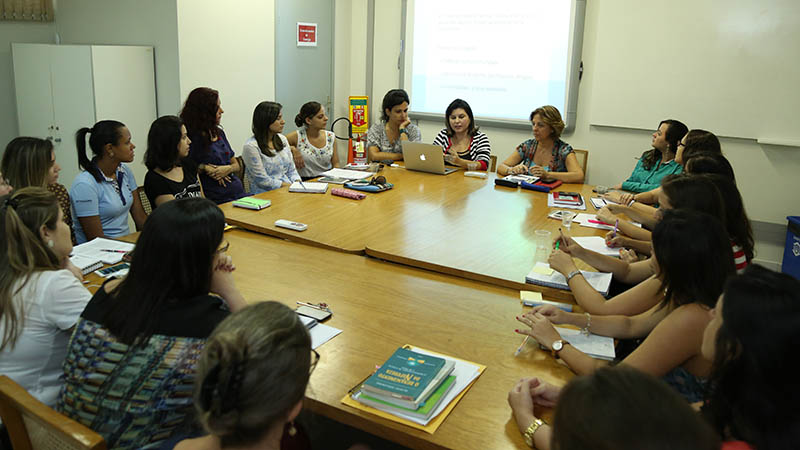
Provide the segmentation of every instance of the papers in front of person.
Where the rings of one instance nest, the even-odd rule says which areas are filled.
[[[569,290],[569,286],[564,275],[550,268],[549,264],[538,261],[524,280],[528,283],[559,289]],[[612,278],[612,273],[584,271],[582,269],[581,273],[590,285],[604,296],[607,296]]]
[[[334,168],[322,173],[321,176],[349,180],[357,180],[370,177],[373,173],[356,170],[351,170],[339,168]]]
[[[289,192],[310,193],[324,193],[327,191],[328,185],[327,183],[311,182],[306,182],[296,181],[291,184],[289,188]]]
[[[614,339],[610,337],[602,336],[589,333],[588,335],[578,330],[556,326],[555,328],[564,340],[568,341],[572,345],[578,350],[594,358],[612,361],[615,357]]]
[[[572,237],[572,239],[582,247],[589,250],[608,256],[619,258],[619,248],[613,248],[607,246],[603,237],[595,236],[591,236],[589,237]]]
[[[100,261],[105,264],[118,264],[122,259],[124,254],[134,249],[135,245],[131,243],[104,238],[96,238],[91,241],[75,246],[73,249],[72,255],[96,261]]]
[[[595,214],[583,213],[579,213],[573,220],[573,222],[578,223],[582,226],[600,229],[613,230],[614,228],[614,224],[608,224],[601,221]],[[627,222],[633,224],[634,226],[641,227],[642,225],[637,222],[631,222]]]

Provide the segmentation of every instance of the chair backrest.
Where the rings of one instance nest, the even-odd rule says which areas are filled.
[[[245,193],[250,194],[251,180],[247,174],[245,164],[243,159],[241,156],[237,156],[236,158],[239,164],[239,169],[236,173],[242,182],[244,191]]]
[[[488,172],[495,172],[496,168],[497,160],[497,156],[495,155],[490,155],[490,162],[488,170]]]
[[[9,433],[11,444],[15,450],[37,450],[41,449],[66,450],[105,450],[107,447],[103,437],[81,424],[59,413],[39,401],[31,395],[22,387],[3,374],[0,378],[0,416]]]
[[[139,198],[145,213],[148,217],[152,212],[152,207],[146,194],[143,187],[137,187],[136,192]]]
[[[573,149],[579,164],[584,172],[584,180],[586,180],[588,164],[588,150],[577,149]]]

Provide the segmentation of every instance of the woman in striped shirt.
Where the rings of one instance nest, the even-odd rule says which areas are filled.
[[[455,166],[462,167],[468,170],[487,170],[489,166],[491,150],[490,139],[475,126],[473,113],[468,103],[461,99],[455,99],[447,108],[445,118],[446,127],[439,132],[433,143],[442,147],[444,152],[446,162]]]

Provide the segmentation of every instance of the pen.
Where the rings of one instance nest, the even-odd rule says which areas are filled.
[[[601,221],[592,219],[588,219],[588,222],[591,223],[597,224],[606,225],[610,226],[611,224]]]
[[[128,252],[123,250],[107,249],[101,249],[100,251],[115,253],[126,253]]]
[[[563,233],[561,228],[559,228],[559,232],[560,236],[559,241],[558,239],[555,246],[555,250],[558,250],[560,245],[560,243],[563,238]]]
[[[302,180],[302,179],[297,181],[300,183],[304,190],[306,190],[307,189],[304,184]]]
[[[298,301],[296,302],[298,305],[310,307],[316,309],[323,310],[329,312],[330,312],[330,309],[328,308],[326,303],[314,304],[309,303],[305,302]]]
[[[516,351],[515,350],[514,357],[516,357],[520,353],[527,342],[529,337],[531,336],[527,335],[526,335],[524,339]]]
[[[614,230],[613,229],[612,239],[614,236],[615,238],[618,230],[619,220],[620,219],[617,219],[615,223]]]

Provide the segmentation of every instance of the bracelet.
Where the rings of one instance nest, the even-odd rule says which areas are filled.
[[[632,207],[632,205],[636,202],[635,199],[633,199],[628,203],[627,207]]]
[[[399,131],[399,133],[403,133],[408,134],[407,129],[404,128],[400,128]]]
[[[582,274],[579,270],[575,270],[571,272],[566,276],[566,279],[567,285],[571,279],[577,275],[582,275]]]
[[[586,325],[581,331],[584,335],[588,336],[590,333],[589,329],[591,325],[591,317],[590,313],[586,312],[585,311],[585,315],[587,319],[587,321]]]
[[[530,448],[535,448],[534,442],[533,438],[535,433],[544,423],[542,420],[537,418],[533,421],[525,431],[523,435],[526,443]]]

